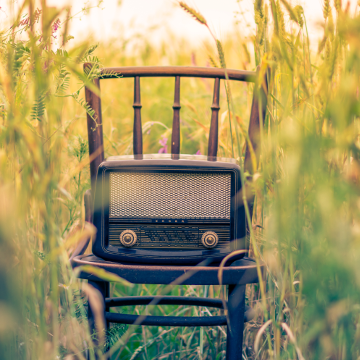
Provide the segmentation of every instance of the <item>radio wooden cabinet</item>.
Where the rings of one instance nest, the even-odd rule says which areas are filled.
[[[182,159],[174,160],[161,156],[148,155],[141,160],[131,160],[118,157],[109,158],[99,166],[96,184],[94,222],[97,229],[96,239],[93,245],[93,254],[109,260],[132,261],[141,263],[174,264],[195,264],[207,259],[219,262],[225,256],[235,249],[245,249],[245,239],[246,233],[244,208],[236,196],[241,188],[240,172],[238,167],[234,162],[208,161],[196,156],[194,160]]]

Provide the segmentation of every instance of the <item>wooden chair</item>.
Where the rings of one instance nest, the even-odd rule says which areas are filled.
[[[163,326],[205,326],[228,325],[226,359],[242,359],[242,343],[244,323],[250,312],[245,313],[245,294],[246,284],[258,282],[258,268],[254,260],[245,257],[234,262],[229,266],[223,268],[222,285],[228,285],[227,316],[197,317],[148,316],[140,317],[133,315],[109,312],[110,308],[116,306],[158,304],[191,305],[223,308],[223,302],[219,299],[169,296],[110,298],[109,283],[86,272],[80,272],[80,278],[85,279],[102,294],[104,302],[106,326],[111,322],[129,324]],[[122,77],[134,77],[134,116],[133,149],[135,157],[141,158],[143,154],[142,145],[140,77],[175,77],[175,88],[171,151],[172,159],[178,159],[180,152],[180,77],[214,78],[214,86],[211,121],[208,146],[208,161],[216,160],[218,144],[218,124],[220,80],[224,79],[251,82],[257,82],[252,104],[248,134],[257,160],[259,159],[259,146],[260,128],[265,117],[267,93],[266,75],[259,84],[259,67],[257,72],[214,68],[186,67],[121,67],[103,69],[98,77],[93,82],[100,89],[100,80]],[[89,243],[89,238],[78,246],[71,258],[73,268],[85,265],[92,265],[118,275],[132,283],[141,284],[211,285],[219,285],[218,273],[220,267],[203,264],[196,266],[176,266],[132,264],[109,262],[92,255],[83,255]],[[94,112],[93,116],[87,116],[92,192],[88,190],[85,195],[86,221],[92,222],[92,200],[98,167],[104,159],[101,98],[86,87],[86,100]],[[245,154],[244,170],[252,173],[252,161],[248,147]],[[90,327],[94,330],[94,321],[90,306],[88,313]],[[87,72],[91,71],[91,64],[85,64],[84,69]]]

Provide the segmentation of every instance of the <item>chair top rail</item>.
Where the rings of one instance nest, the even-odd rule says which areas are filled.
[[[229,69],[201,67],[179,66],[147,66],[145,67],[113,67],[101,69],[101,74],[100,79],[108,79],[121,77],[125,78],[130,77],[171,77],[175,76],[186,77],[215,78],[226,79],[226,77],[230,80],[235,80],[249,82],[256,82],[256,72],[252,71]],[[91,64],[85,64],[84,67],[91,66]]]

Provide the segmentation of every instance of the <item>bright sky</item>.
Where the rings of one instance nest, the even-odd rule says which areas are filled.
[[[130,37],[136,33],[145,34],[156,42],[167,37],[170,32],[186,38],[194,45],[201,43],[204,39],[209,38],[209,34],[206,28],[194,20],[179,7],[176,0],[104,0],[100,6],[91,10],[89,14],[73,20],[69,33],[79,40],[92,36],[99,41],[115,38],[119,34],[126,37]],[[202,13],[207,20],[217,37],[222,38],[233,29],[235,21],[238,21],[238,29],[246,35],[254,31],[253,0],[187,0],[186,3]],[[322,33],[318,22],[322,20],[322,12],[323,0],[290,0],[291,5],[302,5],[307,19],[310,38],[314,40],[320,37]],[[60,7],[67,5],[72,5],[72,15],[78,12],[85,6],[96,5],[99,0],[47,0],[48,5]],[[356,6],[356,0],[350,0],[352,12]],[[15,4],[21,4],[20,0],[15,0]],[[343,7],[345,7],[347,0],[343,0]],[[4,12],[0,16],[0,20],[4,18]],[[156,27],[156,30],[148,30],[152,27]],[[330,0],[332,5],[334,0]]]

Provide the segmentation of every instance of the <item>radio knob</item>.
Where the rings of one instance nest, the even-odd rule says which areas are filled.
[[[123,246],[127,247],[131,247],[135,245],[137,241],[137,236],[135,232],[131,230],[124,230],[120,235],[120,241]]]
[[[218,236],[215,232],[211,231],[206,231],[202,236],[201,241],[203,245],[207,248],[214,248],[218,243]]]

